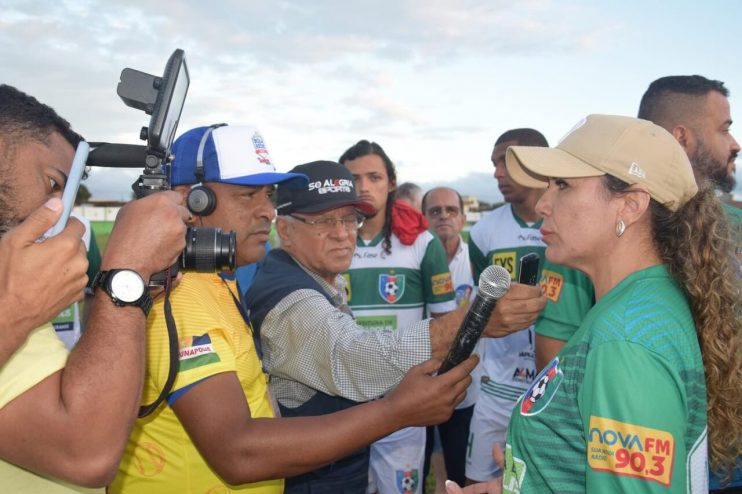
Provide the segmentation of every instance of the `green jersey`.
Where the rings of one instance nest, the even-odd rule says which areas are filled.
[[[358,235],[356,249],[349,271],[345,274],[348,293],[348,303],[354,314],[358,324],[368,329],[397,330],[424,319],[426,309],[431,313],[446,313],[456,308],[452,282],[446,254],[440,239],[427,231],[423,231],[411,245],[403,245],[395,234],[391,236],[391,254],[384,252],[382,244],[383,236],[382,232],[369,242],[365,242]]]
[[[503,487],[503,493],[663,492],[682,493],[707,492],[706,397],[704,370],[694,324],[686,299],[665,268],[659,265],[633,273],[606,294],[589,312],[578,330],[554,360],[535,378],[534,383],[516,404],[509,426]]]

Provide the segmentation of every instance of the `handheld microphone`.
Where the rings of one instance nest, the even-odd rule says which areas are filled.
[[[438,372],[439,375],[446,372],[460,363],[470,356],[486,325],[496,304],[497,300],[504,296],[510,287],[511,279],[510,275],[504,267],[492,265],[486,268],[480,276],[477,295],[472,303]]]

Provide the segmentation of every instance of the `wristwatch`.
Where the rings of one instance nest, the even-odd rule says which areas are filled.
[[[93,288],[100,287],[103,291],[109,295],[116,306],[136,306],[142,309],[146,318],[153,304],[153,301],[149,293],[149,289],[141,276],[135,271],[128,269],[114,269],[106,271],[100,271],[93,280]]]

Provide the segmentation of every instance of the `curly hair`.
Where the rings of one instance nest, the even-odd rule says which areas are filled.
[[[367,140],[360,140],[344,152],[339,159],[339,163],[346,165],[346,162],[368,155],[375,155],[379,156],[384,164],[389,182],[392,186],[392,190],[388,194],[384,213],[385,217],[384,224],[382,229],[383,235],[382,247],[387,254],[391,254],[391,238],[392,208],[396,194],[396,170],[394,165],[381,146],[375,142],[371,142]]]
[[[726,475],[728,480],[739,456],[742,455],[742,353],[742,281],[738,274],[738,261],[734,254],[733,233],[727,216],[710,182],[701,182],[696,196],[674,213],[654,199],[649,203],[655,247],[672,275],[682,287],[688,299],[695,324],[705,371],[707,394],[708,443],[712,470]],[[612,193],[619,194],[628,188],[627,184],[611,176],[605,176],[606,186]]]

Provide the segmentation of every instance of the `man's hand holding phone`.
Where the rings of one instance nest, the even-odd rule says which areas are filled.
[[[58,221],[62,213],[63,205],[61,199],[53,198],[32,213],[21,223],[13,228],[0,239],[0,303],[3,308],[3,316],[0,320],[2,338],[20,338],[21,343],[31,330],[51,320],[73,302],[81,299],[87,280],[88,260],[83,242],[84,226],[74,219],[57,235],[39,243],[38,239]]]

